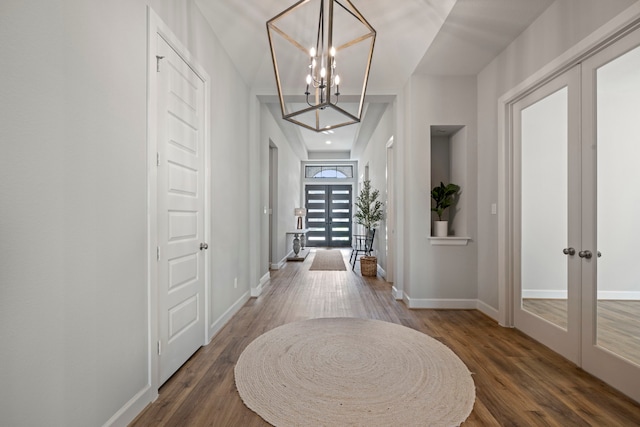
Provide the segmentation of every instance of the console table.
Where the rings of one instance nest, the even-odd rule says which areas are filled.
[[[297,229],[295,230],[286,232],[287,235],[293,235],[293,249],[294,255],[287,258],[287,261],[303,261],[307,256],[309,252],[305,247],[306,235],[309,230],[307,229]]]

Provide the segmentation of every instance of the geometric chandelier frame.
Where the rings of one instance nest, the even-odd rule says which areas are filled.
[[[360,122],[362,114],[375,42],[376,31],[349,0],[301,0],[268,21],[266,25],[280,104],[283,119],[313,131],[320,132]]]

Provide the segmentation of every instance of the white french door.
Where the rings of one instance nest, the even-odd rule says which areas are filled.
[[[157,108],[158,118],[157,141],[158,267],[158,324],[159,384],[163,383],[201,346],[206,343],[205,288],[205,220],[205,171],[204,140],[205,86],[201,79],[172,47],[158,33],[157,38]]]
[[[640,59],[640,29],[610,45],[521,99],[512,105],[513,176],[512,216],[513,230],[514,326],[640,402],[640,275],[635,267],[636,257],[635,245],[640,237]]]
[[[637,267],[637,244],[640,234],[640,30],[636,30],[619,41],[589,58],[582,64],[583,110],[582,118],[583,210],[583,250],[592,253],[591,257],[582,259],[583,297],[582,367],[640,402],[640,273]]]
[[[514,186],[515,190],[514,223],[516,231],[514,275],[516,285],[514,291],[514,320],[516,327],[576,363],[580,363],[580,263],[575,251],[581,247],[580,196],[580,124],[579,120],[580,98],[580,67],[576,66],[517,102],[513,106],[514,152]]]

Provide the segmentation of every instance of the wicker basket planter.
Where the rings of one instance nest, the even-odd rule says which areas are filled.
[[[377,276],[377,257],[373,256],[362,256],[360,259],[361,268],[361,272],[362,276],[369,276],[373,277]]]

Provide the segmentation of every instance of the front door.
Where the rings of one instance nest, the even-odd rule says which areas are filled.
[[[305,205],[307,210],[306,225],[309,230],[307,237],[307,246],[336,247],[351,246],[352,214],[352,185],[305,185]]]
[[[164,383],[205,341],[205,283],[204,204],[204,109],[205,96],[204,83],[174,49],[158,34],[157,44],[159,61],[157,77],[158,110],[157,159],[158,222],[159,341],[158,345],[160,384]]]

